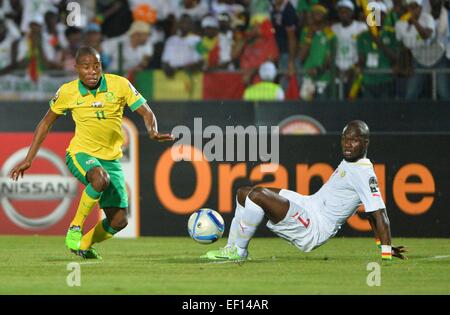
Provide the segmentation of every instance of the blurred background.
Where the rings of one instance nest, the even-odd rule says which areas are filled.
[[[281,100],[346,100],[350,99],[449,100],[449,60],[450,56],[448,0],[344,0],[340,1],[300,0],[84,0],[77,1],[59,0],[1,0],[0,7],[0,75],[3,98],[45,97],[55,92],[52,88],[73,74],[74,56],[78,47],[85,45],[94,46],[101,54],[104,70],[126,76],[137,85],[145,87],[143,92],[148,99],[232,100],[261,98]],[[266,62],[271,62],[276,67],[268,67],[262,77],[258,69]],[[259,83],[263,83],[245,94],[246,90]],[[168,83],[176,86],[176,90],[167,88]]]

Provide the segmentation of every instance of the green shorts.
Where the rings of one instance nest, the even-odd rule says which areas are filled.
[[[109,208],[128,208],[128,196],[122,166],[119,160],[104,160],[96,158],[84,153],[79,153],[73,154],[67,150],[66,155],[66,164],[73,175],[81,182],[85,185],[89,184],[86,177],[88,171],[95,167],[102,167],[109,175],[110,179],[110,183],[106,190],[102,194],[99,201],[100,206],[102,209]]]

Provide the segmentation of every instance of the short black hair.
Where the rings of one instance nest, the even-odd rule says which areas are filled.
[[[364,121],[358,120],[352,120],[354,121],[350,121],[345,127],[343,132],[348,128],[355,129],[355,128],[360,130],[360,135],[368,139],[370,135],[370,131],[368,126]]]
[[[100,58],[100,55],[96,49],[92,47],[88,46],[83,46],[78,49],[75,57],[76,63],[78,63],[80,58],[87,55],[92,55]]]

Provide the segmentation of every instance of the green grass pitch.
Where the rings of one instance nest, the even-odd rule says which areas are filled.
[[[278,294],[450,294],[450,243],[448,239],[395,238],[395,244],[408,246],[410,260],[381,263],[379,254],[372,238],[335,238],[321,247],[307,254],[301,252],[280,238],[255,238],[250,245],[251,260],[242,264],[210,262],[199,258],[204,252],[225,245],[225,238],[212,245],[201,245],[186,237],[144,237],[134,240],[128,239],[113,239],[97,245],[97,249],[104,256],[102,261],[83,260],[67,251],[64,246],[64,237],[28,236],[0,236],[0,294],[175,294],[190,295],[205,294],[209,295]],[[80,286],[68,287],[66,279],[71,271],[66,269],[69,262],[80,262],[81,280]],[[366,280],[371,270],[366,270],[369,262],[378,262],[381,266],[381,286],[369,286]]]

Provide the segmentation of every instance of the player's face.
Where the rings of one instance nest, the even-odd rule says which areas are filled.
[[[357,128],[346,128],[343,133],[341,139],[341,146],[344,158],[346,161],[351,162],[357,161],[358,159],[362,158],[366,155],[368,143],[368,139],[362,135],[360,130]]]
[[[83,84],[90,88],[94,88],[100,80],[102,73],[102,69],[99,55],[93,55],[89,54],[81,57],[76,65],[76,70],[78,74],[79,78]]]

